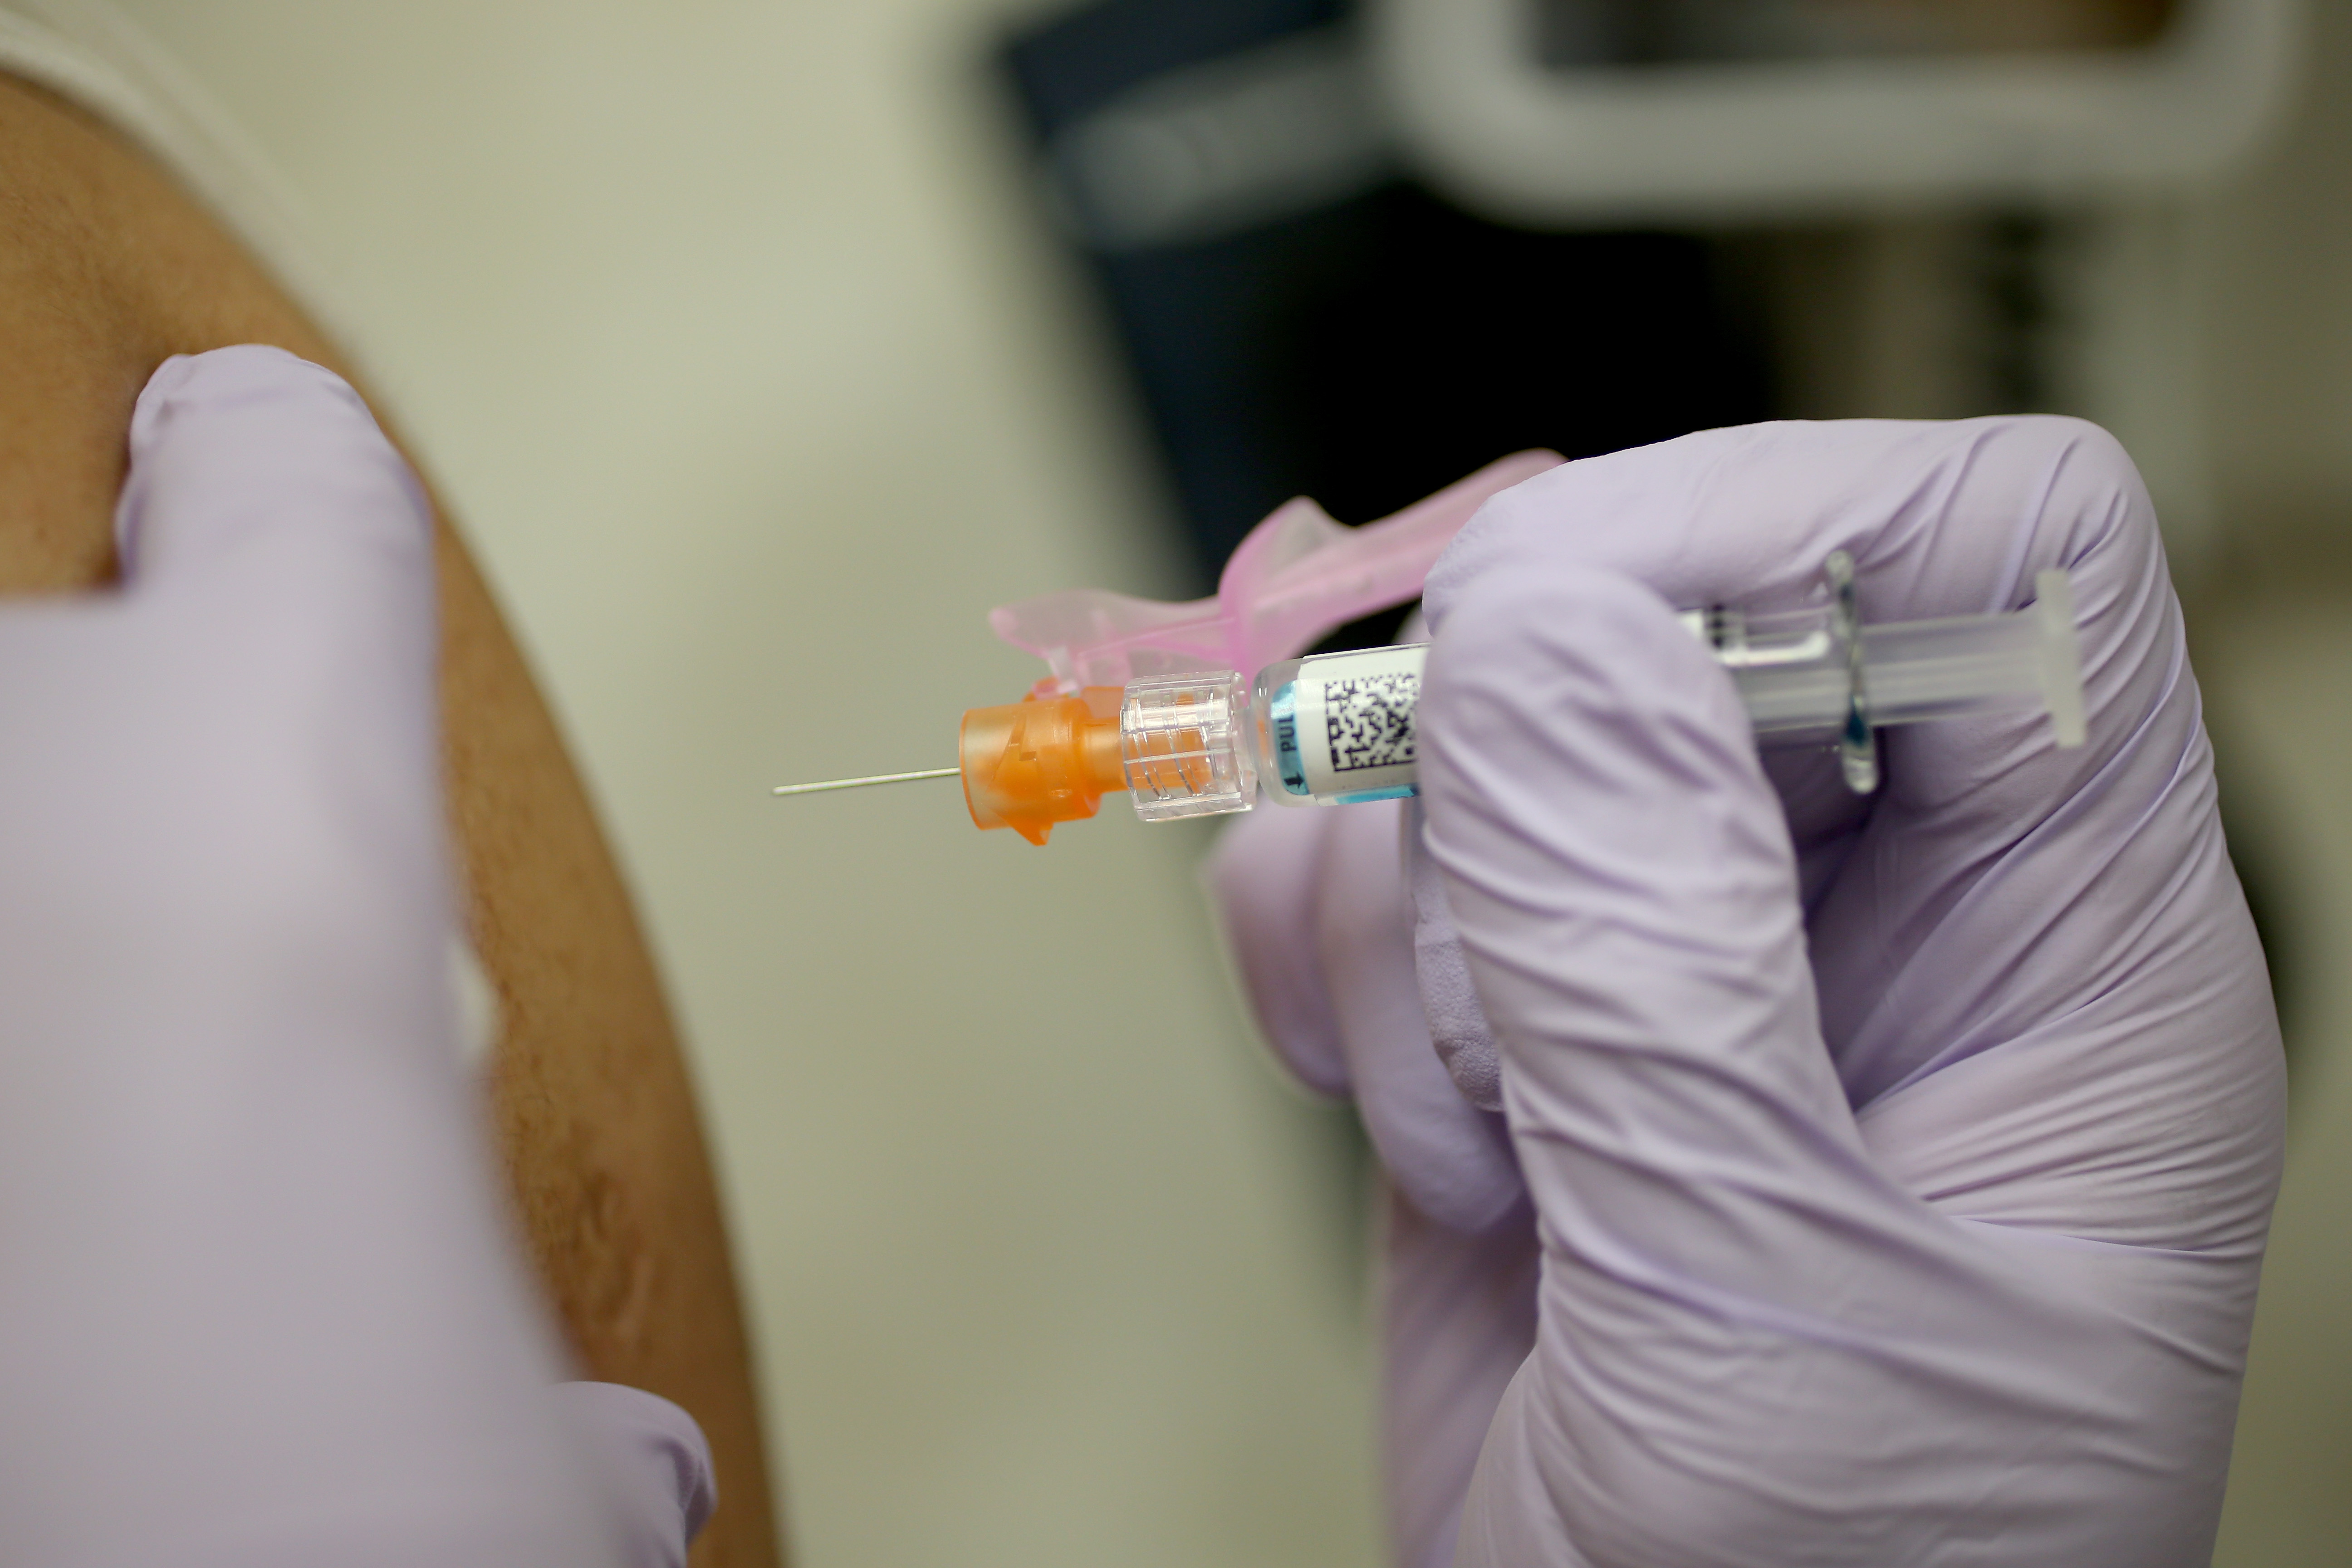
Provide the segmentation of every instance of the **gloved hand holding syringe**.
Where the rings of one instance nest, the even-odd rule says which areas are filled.
[[[1501,461],[1401,515],[1358,531],[1339,529],[1309,502],[1296,501],[1267,519],[1234,554],[1213,599],[1161,605],[1090,590],[1048,595],[993,612],[998,635],[1046,658],[1053,672],[1020,702],[965,712],[956,767],[776,788],[778,795],[960,775],[971,817],[981,828],[1009,827],[1042,846],[1055,824],[1095,816],[1102,795],[1129,790],[1143,821],[1249,811],[1259,795],[1284,805],[1353,804],[1418,794],[1416,714],[1424,644],[1286,658],[1353,618],[1414,598],[1433,560],[1486,497],[1557,463],[1549,454],[1531,453]],[[1837,745],[1848,786],[1866,794],[1878,783],[1874,729],[1997,709],[2039,705],[2050,714],[2058,745],[2081,744],[2084,718],[2071,591],[2063,570],[2039,574],[2034,605],[2012,613],[1871,625],[1863,618],[1848,559],[1840,552],[1824,563],[1816,605],[1762,616],[1723,605],[1685,610],[1682,620],[1729,672],[1760,740]]]
[[[1207,868],[1231,958],[1267,1043],[1307,1088],[1352,1100],[1381,1166],[1382,1494],[1401,1565],[2031,1563],[2179,1568],[2210,1562],[2284,1121],[2278,1036],[2257,941],[2228,860],[2183,634],[2146,489],[2113,438],[2079,421],[2021,416],[1957,423],[1801,422],[1719,430],[1566,466],[1523,458],[1352,536],[1296,502],[1245,542],[1210,602],[1168,606],[1081,592],[997,611],[997,631],[1052,668],[1029,701],[967,716],[961,772],[975,819],[1034,839],[1125,785],[1149,817],[1289,802],[1422,795],[1343,812],[1255,812],[1223,832]],[[1330,629],[1423,587],[1427,658],[1403,648],[1297,660]],[[1905,735],[1877,795],[1877,726],[1981,711]]]

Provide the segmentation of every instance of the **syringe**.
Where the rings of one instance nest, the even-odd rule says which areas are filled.
[[[1095,816],[1102,795],[1128,790],[1145,822],[1248,811],[1260,795],[1282,805],[1343,805],[1418,794],[1416,712],[1425,643],[1278,660],[1247,682],[1238,670],[1181,671],[966,711],[960,734],[958,768],[778,789],[785,794],[959,773],[976,826],[1010,828],[1043,846],[1055,824]],[[1761,740],[1834,742],[1848,786],[1865,794],[1877,785],[1876,728],[2030,705],[2049,712],[2059,746],[2082,744],[2084,721],[2070,582],[2063,570],[2038,574],[2035,603],[2020,612],[1863,626],[1856,613],[1850,563],[1841,552],[1827,563],[1828,601],[1818,609],[1753,618],[1727,608],[1685,612],[1683,621],[1728,671]]]

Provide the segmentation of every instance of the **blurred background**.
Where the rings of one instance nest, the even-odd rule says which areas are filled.
[[[2219,1557],[2231,1568],[2344,1561],[2352,1532],[2352,3],[2236,0],[444,0],[367,7],[277,0],[124,0],[278,164],[335,277],[357,347],[457,506],[563,720],[637,890],[698,1070],[759,1343],[788,1525],[803,1568],[1378,1563],[1362,1162],[1346,1115],[1293,1094],[1260,1058],[1216,954],[1194,870],[1208,839],[1188,824],[1142,828],[1117,804],[1040,849],[971,828],[951,784],[778,803],[772,783],[946,764],[961,710],[1014,698],[1038,672],[987,635],[989,606],[1066,585],[1192,595],[1250,522],[1295,492],[1367,521],[1514,447],[1584,454],[1749,418],[2063,411],[2116,429],[2149,477],[2191,623],[2236,852],[2271,948],[2291,1047],[2295,1120]]]

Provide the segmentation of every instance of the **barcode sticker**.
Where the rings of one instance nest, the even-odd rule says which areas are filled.
[[[1417,781],[1416,710],[1426,645],[1404,646],[1313,657],[1302,663],[1295,679],[1297,758],[1307,791],[1318,800],[1370,799],[1412,792]]]
[[[1415,714],[1420,678],[1418,671],[1399,670],[1324,681],[1323,708],[1332,772],[1343,773],[1413,764],[1416,761]]]

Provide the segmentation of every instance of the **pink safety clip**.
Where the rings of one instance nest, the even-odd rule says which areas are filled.
[[[1339,626],[1416,597],[1435,558],[1488,498],[1562,463],[1557,453],[1532,450],[1504,458],[1390,518],[1354,529],[1339,524],[1310,499],[1296,498],[1263,519],[1229,557],[1214,596],[1184,603],[1156,602],[1098,589],[1076,589],[1041,595],[991,611],[990,625],[1002,640],[1043,658],[1050,671],[1031,690],[1039,700],[1066,696],[1086,688],[1120,688],[1139,678],[1199,670],[1233,670],[1246,683],[1266,664],[1297,656]]]

